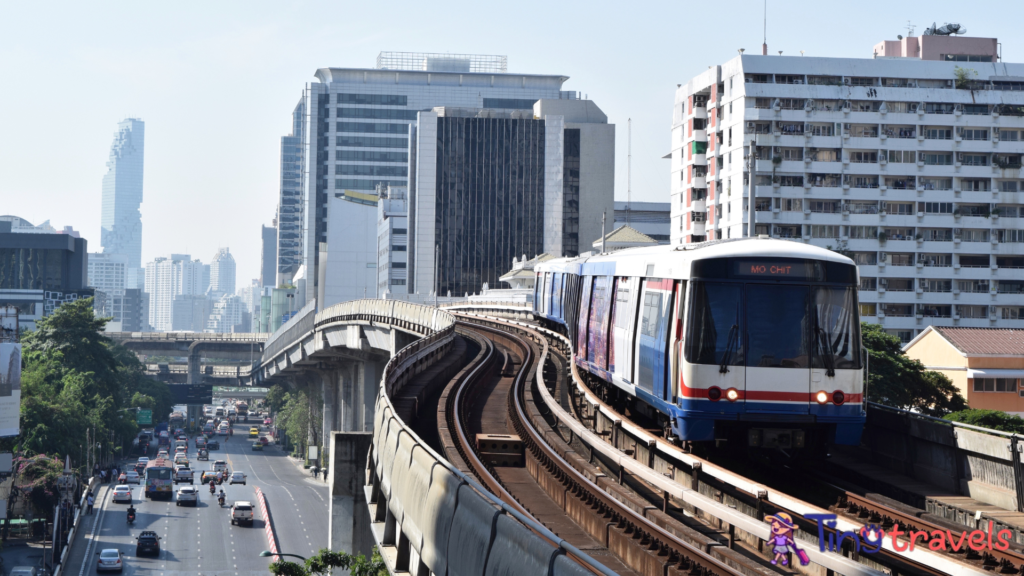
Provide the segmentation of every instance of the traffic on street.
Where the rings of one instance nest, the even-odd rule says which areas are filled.
[[[266,521],[257,503],[256,487],[263,491],[280,552],[308,556],[327,545],[328,519],[328,491],[325,483],[303,470],[300,464],[274,443],[262,418],[245,422],[229,420],[225,409],[218,407],[222,415],[211,417],[216,423],[197,435],[175,434],[176,419],[173,414],[170,430],[152,433],[156,441],[139,443],[135,458],[122,463],[129,472],[144,471],[136,482],[113,481],[99,484],[94,491],[95,503],[93,514],[84,516],[72,546],[64,574],[81,576],[112,571],[127,574],[265,575],[272,558],[259,556],[267,548]],[[220,433],[218,448],[210,448],[210,438],[217,438]],[[134,520],[129,522],[130,507],[134,512]]]

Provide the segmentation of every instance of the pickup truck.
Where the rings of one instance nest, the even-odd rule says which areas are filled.
[[[183,483],[187,483],[191,485],[194,483],[194,474],[192,470],[185,466],[179,466],[174,473],[173,479],[175,484]]]
[[[236,501],[231,508],[231,525],[241,525],[245,524],[251,526],[253,525],[253,508],[251,502],[245,501]]]

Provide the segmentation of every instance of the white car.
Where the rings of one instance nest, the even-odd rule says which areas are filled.
[[[139,474],[134,470],[130,470],[126,472],[126,484],[137,484],[141,485],[141,478]]]
[[[176,505],[179,506],[185,504],[193,506],[197,506],[198,500],[198,491],[195,487],[191,486],[184,486],[178,489],[176,501]]]
[[[246,475],[240,471],[236,471],[231,474],[229,481],[229,485],[239,483],[246,485]]]
[[[213,465],[213,470],[216,472],[223,472],[229,470],[226,461],[222,460],[216,460]]]
[[[125,502],[132,503],[132,495],[131,488],[127,485],[116,485],[112,494],[112,502]]]
[[[98,553],[97,572],[104,571],[112,571],[123,572],[123,556],[118,549],[105,549]]]
[[[149,458],[145,456],[138,458],[138,464],[142,465],[144,466],[148,464],[149,460]]]

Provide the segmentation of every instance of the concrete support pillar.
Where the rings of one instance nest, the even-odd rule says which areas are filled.
[[[330,440],[332,432],[338,430],[335,417],[336,413],[336,400],[338,384],[338,370],[317,370],[321,378],[321,391],[323,402],[323,426],[322,437]]]
[[[360,432],[335,432],[331,434],[328,484],[330,489],[329,544],[331,550],[370,556],[374,542],[370,527],[371,520],[363,489],[367,459],[372,440],[372,433]],[[335,574],[348,573],[335,571]]]
[[[187,384],[201,384],[203,380],[201,372],[201,364],[202,356],[197,346],[193,343],[189,348],[187,369]]]

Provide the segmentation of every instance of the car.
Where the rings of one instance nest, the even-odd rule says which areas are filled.
[[[131,488],[125,484],[121,484],[114,487],[112,494],[112,502],[125,502],[132,503],[132,495]]]
[[[168,451],[165,449],[160,449],[162,450],[158,451],[157,458],[160,459],[168,459],[169,457]]]
[[[205,437],[200,435],[201,436],[197,436],[195,440],[195,444],[196,448],[201,448],[205,446],[207,442],[206,438]]]
[[[191,486],[183,486],[179,488],[177,492],[176,505],[179,506],[186,505],[197,506],[199,491],[195,487]]]
[[[209,459],[209,455],[208,451],[204,448],[198,449],[197,460],[208,461]]]
[[[125,484],[136,484],[141,485],[141,477],[140,473],[135,470],[130,470],[125,473],[126,479]]]
[[[8,576],[40,576],[41,574],[40,569],[36,567],[28,566],[14,566],[8,574]]]
[[[159,555],[160,551],[160,538],[154,531],[149,530],[145,531],[142,531],[137,538],[136,556],[140,556],[145,553],[149,553],[155,555]]]
[[[249,428],[249,437],[251,438],[255,438],[259,436],[259,428],[254,426]]]
[[[246,475],[239,471],[234,471],[230,476],[229,485],[240,483],[241,484],[246,485]]]
[[[185,455],[175,457],[174,462],[175,466],[180,466],[189,467],[189,460]]]
[[[228,470],[228,466],[225,460],[215,460],[214,464],[212,469],[217,472],[222,472]]]
[[[105,571],[112,571],[123,572],[123,554],[117,549],[105,549],[97,553],[98,558],[96,572]]]
[[[264,419],[263,423],[265,426],[269,426],[273,423],[272,419],[268,417]]]
[[[210,439],[207,443],[207,448],[210,450],[219,450],[220,446],[219,441],[214,439]]]
[[[218,484],[222,484],[221,473],[207,470],[202,472],[201,477],[201,484],[206,484],[212,482]]]
[[[245,501],[236,501],[231,508],[231,516],[230,523],[233,525],[241,525],[246,524],[252,527],[253,521],[253,508],[251,502]]]
[[[136,465],[140,465],[144,467],[147,465],[150,459],[148,457],[144,456],[138,459],[138,464]]]
[[[252,443],[252,451],[262,451],[264,447],[264,446],[261,442],[257,441],[256,441]]]
[[[259,440],[260,443],[264,446],[265,446],[271,443],[270,438],[266,436],[262,436]]]
[[[173,478],[174,484],[184,483],[186,482],[192,486],[194,476],[192,470],[186,465],[177,467],[174,472]]]

